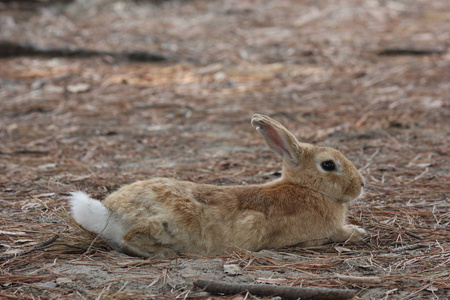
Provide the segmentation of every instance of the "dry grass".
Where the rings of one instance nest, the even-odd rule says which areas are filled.
[[[55,10],[18,10],[11,7],[0,10],[0,39],[24,40],[43,46],[64,46],[68,43],[92,49],[109,50],[146,49],[180,57],[179,63],[144,64],[111,61],[106,57],[83,59],[49,59],[25,57],[2,59],[0,66],[0,220],[0,297],[6,299],[104,298],[113,299],[162,298],[208,298],[207,294],[193,288],[194,279],[214,279],[228,282],[261,283],[287,286],[355,288],[360,299],[446,299],[450,288],[449,249],[449,106],[450,58],[447,51],[422,55],[378,56],[380,49],[445,49],[450,31],[448,19],[449,4],[445,1],[404,3],[396,1],[319,1],[315,4],[292,1],[239,1],[213,2],[201,0],[158,4],[129,2],[126,10],[117,2],[94,1],[90,10],[83,10],[80,3],[71,4],[61,15]],[[269,114],[278,119],[304,141],[338,147],[360,168],[368,183],[367,195],[350,206],[349,221],[367,229],[369,236],[360,244],[335,244],[312,248],[291,247],[254,253],[243,250],[221,257],[184,257],[173,260],[141,260],[118,253],[91,233],[79,227],[67,213],[66,194],[79,188],[100,199],[123,184],[151,177],[164,176],[216,184],[243,184],[263,182],[277,178],[280,165],[248,123],[253,112]],[[239,275],[225,275],[223,264],[236,264]],[[78,93],[73,91],[80,83],[85,84]]]

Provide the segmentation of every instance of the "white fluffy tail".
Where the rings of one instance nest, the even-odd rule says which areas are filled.
[[[69,198],[72,207],[71,211],[74,219],[85,228],[91,231],[96,232],[116,246],[120,246],[125,230],[121,222],[115,218],[101,202],[91,198],[84,192],[79,191],[77,192],[72,192]]]

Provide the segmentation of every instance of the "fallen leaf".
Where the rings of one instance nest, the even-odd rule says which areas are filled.
[[[61,277],[56,279],[56,284],[58,285],[67,283],[71,283],[72,281],[72,279],[67,277]]]
[[[431,286],[425,289],[431,292],[437,292],[439,289],[433,286]]]
[[[45,288],[56,288],[56,283],[52,281],[48,281],[50,282],[37,283],[36,286],[37,286]]]
[[[81,93],[86,92],[90,90],[90,85],[86,83],[80,83],[76,84],[68,85],[66,89],[69,93]]]
[[[352,252],[352,250],[348,248],[337,246],[335,246],[335,248],[339,253],[344,252]]]
[[[57,164],[55,163],[48,163],[46,164],[40,165],[36,168],[43,170],[46,170],[56,168]]]
[[[337,278],[347,282],[356,283],[362,283],[373,284],[377,284],[382,282],[382,280],[380,277],[376,276],[352,276],[336,274],[336,276]]]

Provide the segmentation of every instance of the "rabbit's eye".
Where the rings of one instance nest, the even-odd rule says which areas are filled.
[[[321,163],[321,165],[322,169],[326,171],[332,171],[336,170],[336,166],[334,162],[332,160],[328,160]]]

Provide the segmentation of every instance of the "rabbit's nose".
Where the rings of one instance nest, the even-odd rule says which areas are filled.
[[[364,187],[365,186],[365,182],[363,180],[361,183],[361,187]]]

